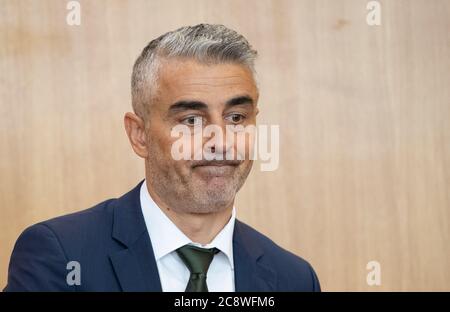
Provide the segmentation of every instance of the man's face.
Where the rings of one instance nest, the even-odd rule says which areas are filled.
[[[227,134],[226,129],[227,125],[254,126],[256,121],[258,93],[251,71],[243,66],[231,63],[206,65],[190,59],[162,60],[159,72],[157,87],[158,93],[152,102],[146,128],[148,155],[146,161],[147,179],[151,189],[161,200],[175,211],[193,213],[208,213],[220,211],[231,206],[237,192],[243,184],[251,169],[252,163],[248,156],[251,151],[252,140],[244,133]],[[190,159],[175,160],[172,153],[172,147],[175,142],[180,140],[191,143]],[[205,136],[199,141],[193,137],[207,126],[222,131],[223,137]],[[183,125],[190,130],[189,135],[182,138],[171,135],[171,130],[178,125]],[[195,160],[201,152],[225,159],[212,161],[204,160]],[[244,145],[238,145],[238,137],[244,135],[246,139]],[[237,160],[239,154],[242,160]],[[229,160],[231,154],[233,159]]]

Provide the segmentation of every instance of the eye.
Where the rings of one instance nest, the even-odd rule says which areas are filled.
[[[200,116],[189,116],[180,121],[182,123],[189,126],[196,126],[201,125],[202,121],[202,117]]]
[[[245,116],[241,114],[233,113],[235,114],[231,114],[225,118],[227,120],[231,122],[232,123],[237,124],[241,122],[245,119]]]

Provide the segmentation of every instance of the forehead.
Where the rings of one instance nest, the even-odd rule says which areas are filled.
[[[210,103],[214,102],[218,103],[227,100],[231,97],[238,95],[247,95],[253,98],[256,103],[258,94],[257,89],[252,73],[247,67],[237,64],[232,63],[210,64],[204,64],[191,59],[170,59],[166,60],[162,60],[159,68],[158,79],[158,87],[160,103],[168,105],[175,101],[186,99],[202,100]]]

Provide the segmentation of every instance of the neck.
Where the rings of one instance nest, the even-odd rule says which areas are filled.
[[[202,214],[181,213],[177,213],[172,210],[162,210],[176,226],[190,239],[194,242],[204,245],[210,243],[225,226],[231,218],[232,210],[232,206],[223,211],[214,213]]]
[[[200,213],[192,213],[175,211],[175,210],[165,204],[158,195],[154,193],[147,183],[147,188],[150,195],[157,205],[168,218],[192,241],[204,245],[210,243],[225,226],[231,218],[233,209],[234,201],[230,203],[227,207],[217,212],[198,214]]]

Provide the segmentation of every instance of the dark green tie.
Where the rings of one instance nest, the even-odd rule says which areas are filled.
[[[215,254],[219,252],[218,248],[213,248],[209,249],[197,247],[192,245],[186,245],[181,247],[176,250],[178,254],[188,268],[190,272],[190,277],[185,292],[208,292],[207,283],[206,285],[207,272],[211,262]]]

